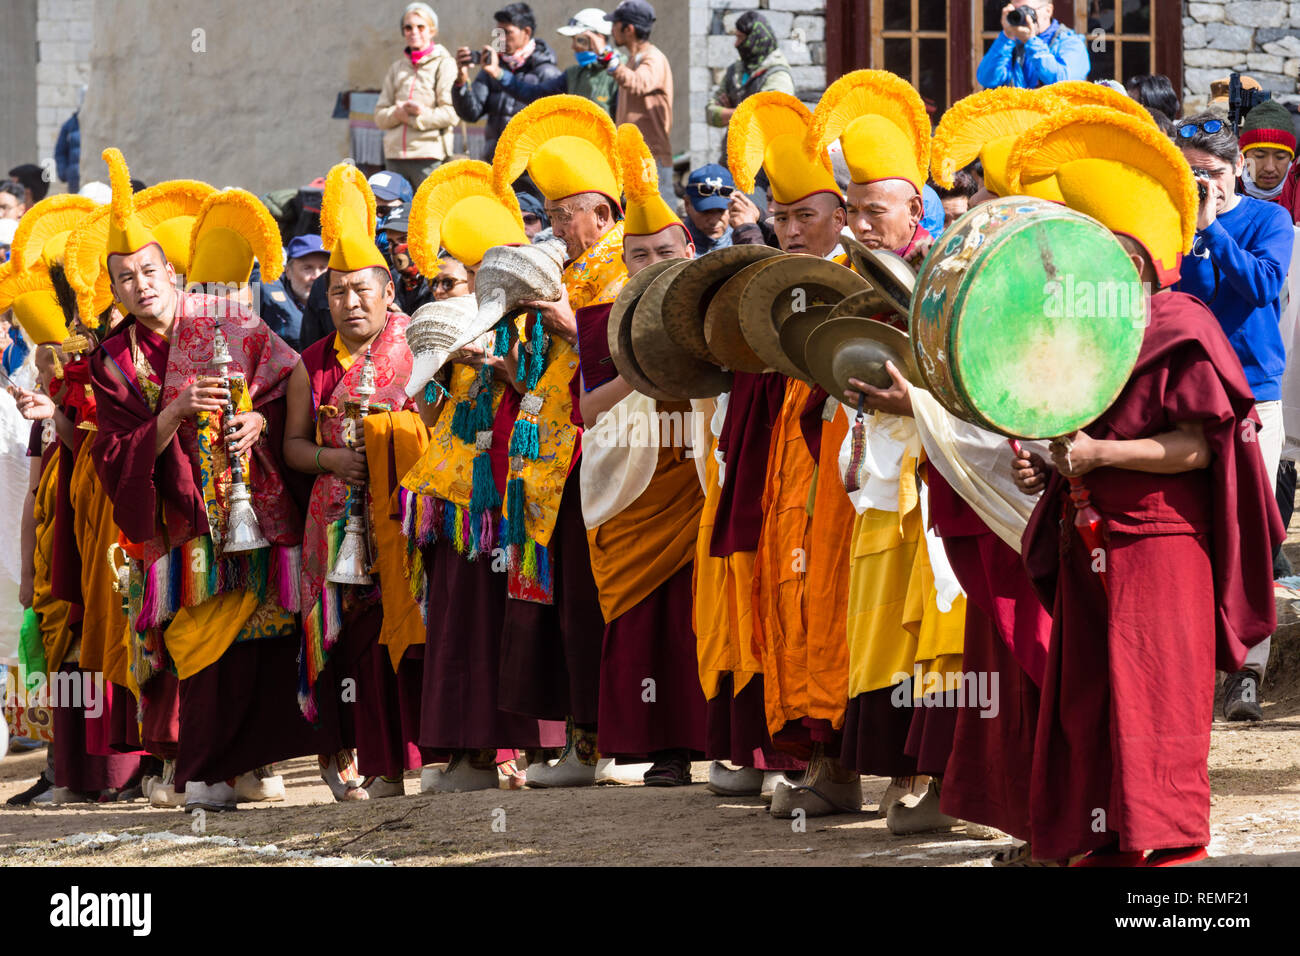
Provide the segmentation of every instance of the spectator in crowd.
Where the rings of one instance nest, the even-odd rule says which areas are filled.
[[[471,83],[468,75],[475,55],[468,47],[461,46],[456,53],[458,72],[452,93],[456,114],[469,123],[486,118],[484,150],[481,159],[491,163],[497,140],[508,121],[527,102],[508,93],[486,67],[502,64],[511,72],[514,84],[532,84],[550,81],[563,75],[558,67],[555,55],[543,40],[534,38],[536,22],[529,4],[515,2],[494,13],[494,20],[503,37],[504,51],[500,55],[493,45],[484,46],[481,53],[483,67]]]
[[[932,183],[930,184],[940,198],[944,212],[943,229],[950,225],[968,211],[970,198],[979,190],[979,184],[969,168],[962,168],[953,176],[953,187],[949,189],[942,188]]]
[[[1169,78],[1160,74],[1143,74],[1130,77],[1126,83],[1126,91],[1130,97],[1140,103],[1149,110],[1158,110],[1171,120],[1177,119],[1181,112],[1181,107],[1178,96]]]
[[[387,237],[386,255],[394,281],[395,296],[394,309],[410,316],[421,306],[434,300],[434,292],[428,280],[423,276],[409,254],[407,242],[409,227],[409,206],[396,206],[384,220],[381,228]]]
[[[452,88],[457,75],[457,65],[446,48],[434,41],[438,31],[438,16],[427,3],[415,2],[407,6],[401,21],[401,30],[406,43],[403,56],[392,63],[385,77],[374,115],[376,126],[385,131],[383,143],[386,168],[401,174],[417,188],[427,175],[450,156],[453,150],[453,129],[459,119],[452,101]]]
[[[685,191],[686,225],[697,256],[734,244],[728,213],[735,187],[734,180],[727,166],[708,164],[694,170],[690,173]]]
[[[1090,69],[1090,60],[1083,38],[1053,18],[1053,4],[1042,0],[1023,0],[1018,3],[1008,3],[1003,7],[1001,15],[1002,30],[980,62],[977,72],[977,81],[985,88],[1008,86],[1033,89],[1059,81],[1086,79]],[[1024,21],[1012,24],[1008,17],[1013,14]],[[1026,8],[1032,9],[1033,15],[1028,17]]]
[[[657,165],[660,191],[671,207],[676,205],[671,140],[673,88],[672,69],[667,57],[648,40],[656,18],[654,8],[645,0],[622,0],[610,15],[613,42],[627,51],[627,60],[621,59],[613,48],[605,51],[601,60],[620,88],[615,117],[617,124],[632,123],[638,127]]]
[[[444,254],[439,259],[439,267],[437,273],[430,283],[434,300],[440,301],[450,298],[467,295],[468,273],[464,265],[460,261],[449,255]]]
[[[1244,157],[1240,186],[1247,196],[1267,201],[1280,201],[1291,171],[1296,149],[1295,127],[1290,113],[1284,106],[1271,100],[1266,100],[1253,108],[1243,120],[1238,141]],[[1294,222],[1300,214],[1293,190],[1291,205],[1285,205]]]
[[[318,234],[296,236],[288,244],[286,251],[286,263],[281,277],[275,282],[261,284],[260,314],[265,323],[293,348],[299,350],[303,312],[314,282],[327,271],[329,257]]]
[[[13,181],[0,182],[0,220],[9,220],[16,221],[20,219],[28,207],[26,199],[27,191],[21,184]]]
[[[77,193],[80,187],[79,167],[80,153],[79,111],[84,100],[86,89],[83,84],[78,91],[78,110],[61,126],[56,142],[54,154],[58,179],[67,184],[68,192]]]
[[[388,251],[388,233],[383,227],[388,217],[398,209],[408,207],[413,200],[414,190],[409,182],[398,173],[385,170],[372,175],[368,181],[376,202],[376,244],[386,255]]]
[[[525,233],[530,241],[536,241],[535,237],[541,232],[550,228],[550,224],[544,209],[544,203],[533,193],[521,190],[516,192],[522,214],[525,229]]]
[[[1292,259],[1294,230],[1291,218],[1279,205],[1238,194],[1233,186],[1245,163],[1230,124],[1218,113],[1207,112],[1188,118],[1178,125],[1176,141],[1206,194],[1201,201],[1191,253],[1184,258],[1176,290],[1201,298],[1215,315],[1242,363],[1262,426],[1258,434],[1259,448],[1270,479],[1277,474],[1283,443],[1281,380],[1287,359],[1279,324],[1279,297]],[[1230,676],[1225,688],[1224,713],[1228,720],[1260,720],[1260,690],[1272,638],[1253,647],[1246,657],[1245,668]]]
[[[739,59],[728,66],[721,83],[706,110],[706,121],[711,126],[726,128],[736,108],[747,98],[757,92],[778,91],[794,95],[795,89],[789,64],[779,47],[779,41],[766,17],[760,12],[751,10],[739,15],[734,26],[735,44]],[[722,153],[725,158],[725,139]]]
[[[46,196],[49,186],[44,170],[40,166],[33,164],[23,164],[10,170],[9,175],[12,181],[20,184],[25,189],[24,198],[25,207],[29,208]]]
[[[522,102],[530,102],[543,96],[566,93],[581,96],[601,106],[614,117],[618,85],[598,59],[609,46],[612,27],[604,12],[597,8],[585,8],[571,17],[567,25],[557,29],[558,33],[570,37],[576,63],[557,76],[535,83],[525,83],[496,63],[485,63],[483,68],[511,95]]]

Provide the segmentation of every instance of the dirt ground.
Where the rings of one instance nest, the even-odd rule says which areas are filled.
[[[406,797],[336,805],[310,758],[279,765],[287,786],[287,801],[276,805],[242,805],[239,811],[206,815],[199,834],[192,818],[178,810],[155,810],[143,802],[34,810],[0,806],[0,865],[261,865],[739,865],[986,866],[995,851],[1011,841],[976,841],[957,832],[902,838],[892,836],[874,813],[808,819],[805,831],[770,816],[758,798],[719,798],[706,791],[707,763],[694,764],[695,785],[677,789],[613,786],[575,790],[499,791],[421,796],[416,775],[408,773]],[[1212,841],[1207,866],[1300,866],[1300,608],[1280,599],[1278,633],[1269,676],[1264,685],[1264,720],[1257,724],[1214,722],[1210,759]],[[0,803],[26,787],[44,767],[45,753],[11,755],[0,763]],[[872,811],[887,782],[882,778],[864,778],[865,807]],[[1300,569],[1300,538],[1293,533],[1288,549]]]

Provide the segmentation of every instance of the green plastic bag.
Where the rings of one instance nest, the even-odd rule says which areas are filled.
[[[30,689],[29,675],[37,673],[44,674],[47,670],[47,663],[38,620],[33,608],[26,608],[20,633],[18,657],[19,685],[25,689]]]

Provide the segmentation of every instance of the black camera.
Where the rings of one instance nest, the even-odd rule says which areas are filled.
[[[470,52],[470,63],[474,65],[480,65],[482,58],[482,50],[475,50]]]
[[[1256,106],[1265,101],[1271,99],[1271,92],[1260,89],[1246,89],[1242,87],[1239,73],[1233,72],[1230,76],[1228,112],[1228,119],[1233,131],[1234,135],[1238,135],[1241,124],[1250,111]]]
[[[1034,8],[1028,5],[1020,5],[1007,13],[1007,21],[1009,25],[1016,27],[1027,26],[1032,23],[1036,23],[1036,12]]]

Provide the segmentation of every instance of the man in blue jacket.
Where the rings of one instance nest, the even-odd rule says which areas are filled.
[[[1294,235],[1290,214],[1278,204],[1235,193],[1235,183],[1244,168],[1239,144],[1225,118],[1208,111],[1185,119],[1176,128],[1176,141],[1205,191],[1198,210],[1197,229],[1190,254],[1183,259],[1177,291],[1189,293],[1206,303],[1222,327],[1239,358],[1256,401],[1261,427],[1256,437],[1268,476],[1276,476],[1285,435],[1281,403],[1281,380],[1286,364],[1286,350],[1279,326],[1279,299],[1291,260]],[[1229,676],[1224,693],[1224,715],[1229,720],[1261,720],[1260,689],[1271,645],[1271,637],[1251,648],[1242,670]]]
[[[1031,89],[1066,80],[1086,80],[1090,69],[1090,60],[1083,37],[1053,19],[1053,4],[1042,0],[1021,0],[1003,7],[1001,17],[1003,29],[981,61],[977,73],[977,81],[985,88],[1008,86]],[[1007,21],[1010,13],[1029,7],[1034,11],[1033,17],[1025,16],[1017,25]]]

